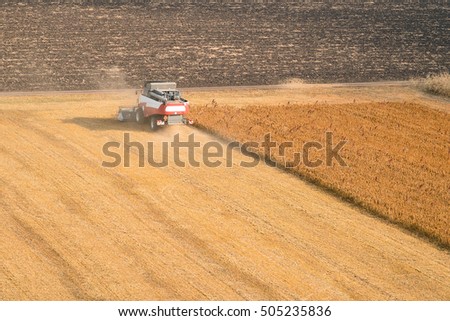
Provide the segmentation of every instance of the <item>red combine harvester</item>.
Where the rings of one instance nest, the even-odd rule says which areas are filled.
[[[156,130],[159,126],[182,124],[192,124],[193,122],[185,117],[189,111],[189,102],[181,97],[180,91],[176,89],[176,82],[148,81],[144,83],[144,87],[138,98],[138,106],[129,108],[120,108],[117,117],[119,121],[134,120],[138,123],[144,123],[147,119],[150,124],[150,130]]]

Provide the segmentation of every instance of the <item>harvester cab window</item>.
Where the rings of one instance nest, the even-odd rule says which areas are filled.
[[[175,100],[179,99],[178,95],[179,97],[179,95],[177,91],[169,91],[168,93],[167,91],[167,96],[168,100],[174,101]]]

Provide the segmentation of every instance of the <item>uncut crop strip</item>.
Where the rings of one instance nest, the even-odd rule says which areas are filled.
[[[310,169],[302,164],[291,169],[296,173],[390,220],[448,247],[450,242],[448,205],[450,201],[449,192],[449,180],[450,166],[448,160],[448,151],[450,132],[450,118],[447,114],[427,109],[420,105],[412,103],[355,103],[338,105],[321,104],[311,105],[251,106],[244,108],[237,108],[229,106],[197,106],[191,110],[192,116],[200,126],[225,138],[241,141],[262,141],[265,134],[269,133],[275,142],[294,141],[297,151],[306,141],[317,141],[325,146],[325,132],[332,132],[335,145],[340,140],[347,140],[346,144],[342,150],[342,156],[349,167],[338,166],[335,161],[331,167],[325,166]],[[285,159],[278,155],[275,148],[272,158],[280,165],[284,164]],[[310,157],[324,157],[318,151]],[[264,150],[260,148],[258,152],[264,155]]]

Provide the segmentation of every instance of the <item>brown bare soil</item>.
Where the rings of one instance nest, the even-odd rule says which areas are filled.
[[[378,3],[358,1],[330,1],[326,3],[315,1],[208,1],[123,1],[83,0],[65,1],[1,0],[0,5],[0,23],[2,50],[0,58],[0,91],[65,90],[139,87],[147,79],[175,80],[180,86],[201,86],[275,84],[295,76],[310,82],[345,82],[408,79],[412,77],[423,77],[430,73],[448,72],[449,33],[448,6],[444,1],[413,3],[402,1],[382,1]]]
[[[156,300],[160,299],[205,300],[239,300],[243,299],[306,300],[450,300],[450,255],[447,251],[371,215],[289,174],[262,164],[253,168],[238,167],[238,162],[249,159],[235,151],[232,167],[178,167],[172,162],[165,168],[137,167],[137,150],[133,149],[130,167],[103,168],[102,161],[111,160],[102,153],[102,145],[110,141],[123,142],[123,133],[130,133],[132,140],[145,144],[150,141],[158,144],[172,141],[178,132],[185,141],[192,132],[198,142],[218,141],[216,137],[192,127],[173,127],[153,133],[134,123],[120,123],[113,118],[117,107],[134,103],[135,96],[124,93],[0,96],[0,217],[0,299],[7,300]],[[345,156],[350,158],[347,173],[352,180],[346,183],[360,183],[351,172],[362,169],[352,150],[376,157],[386,165],[390,156],[393,168],[415,170],[424,187],[414,185],[410,190],[429,191],[430,199],[440,209],[440,199],[435,194],[442,181],[443,168],[437,169],[442,148],[439,143],[449,127],[439,128],[447,118],[413,105],[364,105],[328,107],[330,115],[345,115],[349,109],[356,113],[346,117],[350,121],[360,120],[361,124],[347,132],[339,128],[340,121],[325,115],[325,105],[308,107],[314,111],[304,118],[299,129],[320,135],[325,125],[315,115],[324,115],[338,135],[366,135],[368,143],[362,146],[355,136],[347,137],[350,141]],[[395,129],[387,128],[384,123],[400,128],[400,146],[409,148],[401,159],[393,153],[375,152],[382,134],[396,135]],[[424,170],[420,171],[412,164],[405,168],[406,160],[415,161],[423,142],[419,134],[427,134],[430,155],[423,155]],[[408,117],[408,112],[417,112],[417,120],[412,120],[409,133],[399,116]],[[220,115],[220,111],[201,108],[194,112],[206,124],[205,114]],[[409,173],[389,171],[394,177],[410,179]],[[418,140],[418,146],[409,146],[409,134]],[[250,120],[252,116],[244,109],[236,112]],[[269,130],[281,136],[283,128],[274,127]],[[374,195],[384,201],[385,193],[377,190]],[[420,207],[411,206],[411,215],[416,216]],[[255,124],[245,123],[236,134]],[[203,153],[197,148],[194,158],[201,159]],[[422,201],[420,193],[414,193],[416,203]],[[384,174],[380,172],[381,183],[387,184]],[[426,120],[426,125],[417,125],[420,118]],[[368,172],[368,185],[375,174]],[[297,126],[289,119],[288,128]],[[157,147],[156,157],[163,156]],[[318,171],[322,178],[327,171]],[[363,112],[372,118],[362,118]],[[264,119],[259,126],[267,126]]]

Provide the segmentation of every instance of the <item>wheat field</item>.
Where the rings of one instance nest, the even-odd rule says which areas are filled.
[[[364,210],[286,172],[261,164],[252,168],[240,167],[177,166],[172,160],[166,168],[139,167],[137,149],[131,152],[131,167],[104,168],[101,162],[110,160],[101,151],[106,142],[123,142],[124,133],[128,133],[134,142],[160,144],[173,142],[176,134],[185,142],[193,134],[201,145],[216,141],[225,151],[226,145],[216,136],[191,126],[175,126],[149,133],[148,124],[120,123],[115,117],[118,106],[134,104],[134,91],[89,93],[53,93],[0,95],[0,126],[3,138],[0,142],[0,215],[2,219],[0,230],[0,299],[5,300],[402,300],[450,300],[450,252],[370,214]],[[342,156],[350,163],[348,168],[320,168],[314,175],[323,179],[334,177],[335,184],[359,186],[360,198],[372,191],[381,204],[397,204],[396,210],[405,210],[407,205],[426,228],[436,227],[436,233],[442,233],[444,189],[445,160],[442,147],[448,134],[448,115],[414,105],[370,103],[329,105],[321,104],[256,107],[256,99],[274,104],[272,99],[300,100],[369,98],[380,92],[391,99],[416,96],[406,88],[336,88],[307,86],[288,90],[235,90],[186,92],[186,96],[194,105],[192,115],[204,124],[214,125],[224,134],[260,138],[256,125],[271,131],[274,138],[321,139],[330,122],[337,142],[344,134],[349,141]],[[426,146],[423,164],[434,172],[441,171],[433,176],[419,166],[410,166],[425,183],[421,193],[410,193],[424,204],[435,202],[431,214],[440,217],[441,223],[425,219],[426,213],[415,204],[404,204],[398,192],[407,187],[400,175],[412,185],[413,177],[372,162],[376,169],[385,171],[378,186],[390,191],[392,200],[371,186],[374,174],[366,173],[367,187],[361,181],[371,155],[379,158],[380,164],[399,150],[381,144],[385,134],[401,138],[410,150],[392,163],[397,167],[418,157],[414,151]],[[235,150],[233,164],[249,158]],[[199,161],[203,158],[203,149],[197,148],[192,155]],[[200,102],[220,101],[215,110]],[[242,104],[237,107],[222,107],[227,101]],[[404,113],[416,113],[416,122],[412,116],[403,121]],[[154,156],[159,159],[164,152],[156,147]],[[409,145],[423,135],[416,148]],[[188,153],[184,148],[180,156],[185,161]],[[253,97],[253,104],[247,104],[245,97]],[[273,117],[273,129],[265,116]],[[368,140],[358,139],[361,130]],[[226,156],[216,158],[226,164]],[[398,183],[388,181],[391,174]],[[423,192],[431,190],[425,198]]]
[[[334,161],[332,166],[321,166],[313,168],[300,164],[291,170],[346,199],[353,201],[374,213],[417,233],[425,236],[444,246],[450,246],[449,217],[449,175],[450,171],[449,158],[450,118],[448,113],[430,109],[416,103],[408,102],[368,102],[359,103],[329,104],[325,103],[309,104],[281,104],[277,106],[251,105],[241,108],[223,105],[200,105],[193,108],[191,114],[198,125],[225,138],[242,142],[251,141],[261,142],[265,134],[270,133],[273,140],[279,144],[286,141],[294,141],[294,147],[290,152],[299,151],[301,146],[308,141],[320,142],[325,147],[325,132],[332,132],[334,146],[341,140],[347,141],[340,153],[348,166],[340,166]],[[283,158],[276,148],[271,156],[282,168],[286,162],[290,158],[288,154]],[[325,158],[324,149],[310,155],[314,159],[321,159]],[[258,152],[264,155],[264,151],[260,146]]]

